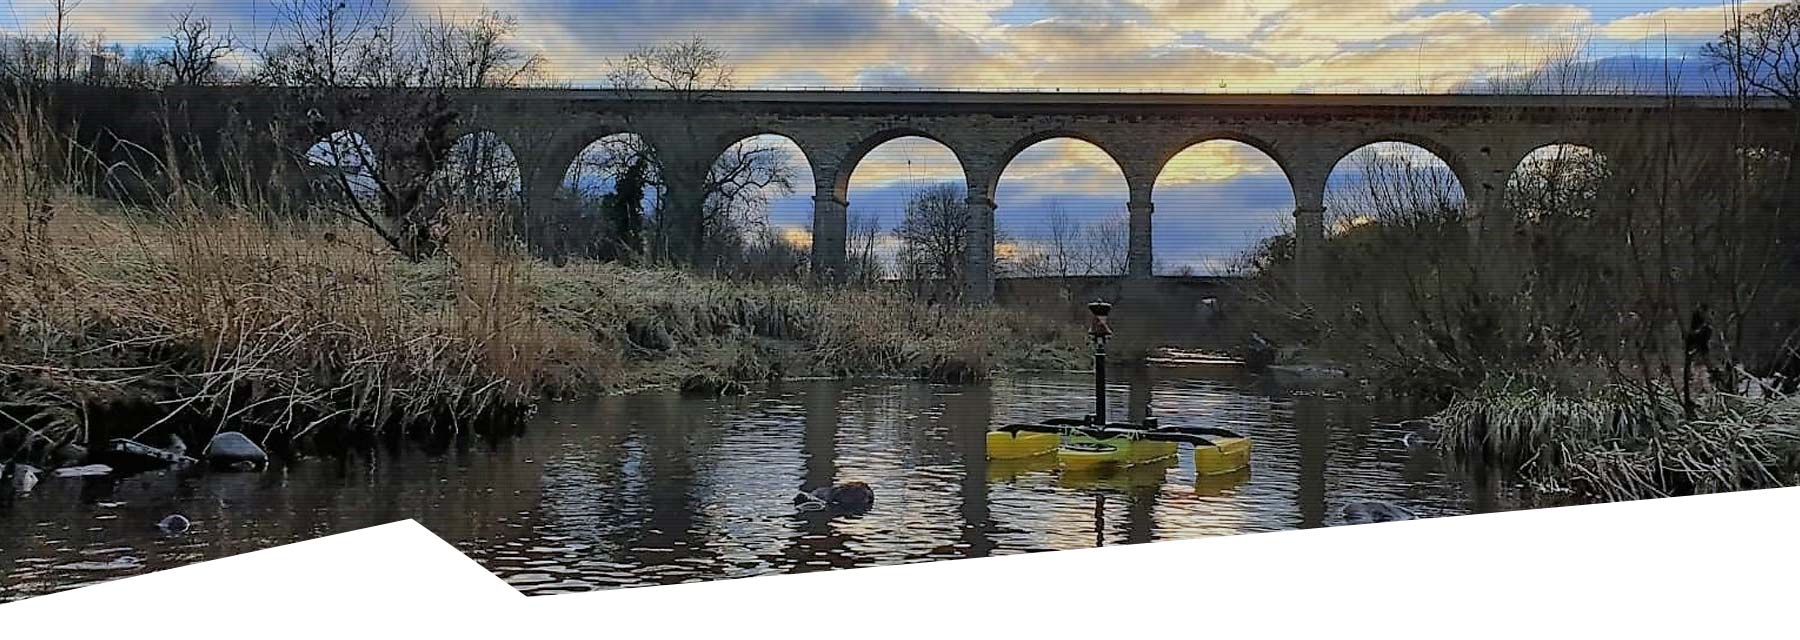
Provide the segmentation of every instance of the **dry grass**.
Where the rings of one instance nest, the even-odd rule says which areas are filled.
[[[0,114],[0,456],[39,458],[64,444],[176,431],[200,442],[222,429],[244,430],[277,444],[383,433],[452,432],[523,413],[542,397],[567,397],[654,385],[677,385],[698,391],[739,391],[752,381],[792,375],[916,376],[953,383],[981,379],[997,368],[1071,367],[1079,361],[1079,330],[998,311],[923,308],[900,296],[856,290],[827,291],[790,284],[736,284],[681,273],[588,262],[554,266],[527,256],[503,221],[479,211],[450,216],[440,255],[416,263],[401,259],[364,229],[332,221],[273,219],[264,207],[231,203],[214,191],[194,188],[172,157],[142,166],[104,166],[59,131],[26,96]],[[107,193],[127,182],[152,201],[129,207],[83,194]]]
[[[1686,418],[1678,394],[1664,386],[1648,394],[1641,388],[1615,384],[1574,393],[1559,393],[1517,384],[1490,385],[1456,401],[1433,418],[1443,430],[1439,445],[1454,453],[1516,467],[1530,487],[1542,493],[1570,494],[1581,500],[1613,501],[1793,485],[1800,470],[1800,399],[1787,397],[1747,398],[1720,394],[1708,395],[1695,418]]]
[[[453,429],[528,407],[542,396],[573,396],[648,385],[679,384],[698,390],[737,390],[748,382],[786,375],[921,376],[944,381],[978,380],[997,367],[1073,366],[1080,337],[1067,327],[1026,321],[1006,312],[925,309],[893,295],[858,291],[827,292],[794,285],[724,283],[673,271],[648,271],[595,262],[554,266],[526,257],[478,219],[459,224],[443,257],[417,264],[401,260],[349,227],[264,221],[244,212],[100,212],[95,202],[65,193],[53,199],[49,215],[33,219],[9,199],[0,251],[0,380],[7,445],[39,454],[65,442],[93,440],[96,424],[114,427],[102,437],[143,435],[157,429],[186,431],[202,439],[218,429],[239,428],[289,440],[324,430]],[[96,412],[135,404],[154,418],[119,434],[117,417],[97,418]]]

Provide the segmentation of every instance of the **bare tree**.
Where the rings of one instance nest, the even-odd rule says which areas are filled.
[[[643,46],[609,63],[608,83],[612,88],[628,92],[656,91],[665,92],[682,101],[697,101],[712,98],[720,91],[731,89],[734,84],[734,70],[728,59],[728,55],[698,35],[684,41]]]
[[[325,184],[332,210],[372,230],[402,254],[415,260],[432,255],[440,245],[451,213],[446,194],[477,193],[487,197],[511,192],[507,184],[516,178],[516,164],[509,171],[496,139],[477,139],[452,157],[460,142],[449,135],[453,123],[469,116],[454,109],[448,92],[478,83],[510,83],[526,76],[536,60],[507,44],[512,22],[491,12],[470,23],[430,22],[405,25],[389,0],[280,0],[272,41],[261,49],[260,81],[291,89],[288,118],[331,147],[326,159],[353,169],[326,171]],[[311,143],[290,151],[303,160],[310,151]]]
[[[1734,89],[1740,96],[1765,95],[1781,99],[1790,105],[1796,127],[1800,127],[1800,3],[1788,2],[1745,16],[1740,5],[1733,4],[1734,25],[1702,48],[1702,55],[1729,74]],[[1800,206],[1800,184],[1796,184],[1790,162],[1785,175],[1787,185],[1783,190],[1783,196],[1775,213],[1781,215]],[[1800,157],[1800,136],[1791,136],[1785,152],[1787,158]]]
[[[1800,108],[1800,3],[1789,2],[1774,6],[1759,12],[1738,18],[1738,23],[1701,48],[1703,55],[1728,72],[1735,81],[1758,92],[1780,98]]]
[[[1092,257],[1091,262],[1100,275],[1124,275],[1128,272],[1129,232],[1130,226],[1128,213],[1121,211],[1085,228],[1085,242]]]
[[[727,243],[747,232],[753,232],[766,225],[767,207],[772,198],[789,195],[794,192],[794,159],[781,148],[746,140],[738,142],[724,152],[708,172],[703,188],[706,198],[703,208],[703,224],[707,234],[706,249],[713,250],[721,243]]]
[[[456,22],[441,14],[420,25],[422,54],[429,74],[426,84],[455,88],[519,87],[539,81],[547,60],[540,54],[525,52],[511,42],[518,28],[516,18],[493,10],[485,10],[473,19],[465,22]]]
[[[454,22],[442,14],[417,24],[419,55],[426,75],[422,80],[423,85],[448,89],[515,88],[537,81],[547,60],[539,54],[525,52],[511,42],[518,25],[514,17],[486,9],[467,22]],[[519,207],[520,170],[514,154],[490,131],[465,136],[456,143],[437,178],[438,190],[462,206],[489,209]],[[468,118],[479,119],[482,114],[464,114]]]
[[[852,213],[848,216],[847,225],[848,240],[847,247],[847,283],[866,288],[873,286],[884,278],[885,273],[879,253],[881,234],[879,215]]]
[[[638,158],[647,158],[655,167],[655,186],[665,197],[658,200],[658,210],[652,213],[653,255],[660,260],[696,265],[707,252],[717,253],[724,244],[738,241],[743,233],[754,230],[769,198],[793,193],[794,159],[773,146],[740,142],[716,159],[700,158],[693,154],[660,154],[633,138],[635,145],[608,150],[613,166],[628,166]],[[643,46],[609,63],[608,85],[632,100],[658,100],[672,103],[676,108],[714,98],[735,85],[728,54],[698,36],[683,41]],[[701,136],[692,130],[669,132],[663,143],[698,145]]]
[[[163,37],[169,46],[153,57],[154,65],[168,70],[170,83],[185,86],[209,84],[216,79],[221,61],[235,50],[235,39],[231,34],[215,35],[210,18],[194,16],[194,8],[190,7],[183,12],[173,16],[169,33]]]
[[[913,282],[916,292],[922,293],[928,288],[935,297],[956,297],[962,289],[963,274],[971,217],[962,187],[953,183],[943,183],[924,188],[912,194],[906,205],[905,217],[896,232],[901,245],[900,265],[904,276]]]
[[[72,39],[72,35],[67,26],[68,18],[82,5],[82,0],[55,0],[54,9],[54,29],[53,34],[54,52],[52,72],[54,82],[67,82],[70,78],[72,63],[70,59]]]
[[[1525,54],[1516,56],[1488,79],[1487,84],[1492,92],[1501,94],[1574,96],[1583,95],[1614,95],[1638,92],[1634,77],[1619,77],[1600,72],[1600,62],[1591,55],[1592,35],[1585,31],[1574,31],[1556,38]]]

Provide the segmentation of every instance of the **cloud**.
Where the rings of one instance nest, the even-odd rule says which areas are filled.
[[[1271,158],[1247,144],[1225,140],[1212,140],[1190,147],[1173,157],[1159,175],[1156,184],[1160,191],[1162,187],[1197,184],[1228,182],[1247,175],[1270,175],[1285,176],[1280,167]]]
[[[1704,7],[1672,7],[1635,15],[1615,20],[1605,25],[1600,32],[1605,38],[1627,41],[1659,39],[1666,35],[1673,38],[1715,38],[1732,26],[1730,8],[1724,4]],[[1768,1],[1753,1],[1742,4],[1743,15],[1747,15],[1765,10],[1780,3]]]

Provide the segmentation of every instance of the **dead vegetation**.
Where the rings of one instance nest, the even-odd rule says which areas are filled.
[[[1072,330],[993,310],[965,311],[923,307],[896,295],[857,290],[826,290],[785,283],[728,283],[682,272],[577,260],[557,266],[529,256],[504,220],[485,211],[456,211],[439,255],[408,261],[362,229],[328,217],[310,220],[278,218],[187,185],[174,185],[157,201],[132,207],[88,196],[89,156],[31,108],[10,110],[0,133],[0,170],[8,187],[0,197],[0,449],[35,459],[67,443],[177,431],[203,440],[219,429],[242,429],[277,444],[383,433],[458,431],[526,411],[540,398],[577,396],[652,385],[678,385],[701,391],[733,391],[777,375],[920,376],[946,381],[978,380],[999,367],[1071,367],[1080,342]]]

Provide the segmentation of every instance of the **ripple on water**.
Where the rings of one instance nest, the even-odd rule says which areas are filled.
[[[1091,412],[1091,380],[1080,374],[1007,378],[985,386],[959,387],[902,382],[807,382],[778,384],[759,396],[723,400],[656,393],[546,406],[521,436],[461,452],[380,454],[344,462],[312,461],[256,476],[252,492],[234,475],[154,476],[109,487],[57,479],[0,513],[0,540],[23,541],[0,548],[1,601],[409,518],[418,520],[523,592],[542,594],[1260,532],[1327,525],[1344,501],[1387,499],[1426,515],[1453,515],[1496,505],[1425,448],[1407,446],[1404,430],[1375,423],[1375,408],[1354,399],[1271,395],[1237,374],[1124,371],[1107,392],[1119,415],[1230,428],[1251,435],[1256,445],[1249,473],[1197,477],[1187,450],[1171,463],[1095,479],[1060,473],[1053,461],[995,462],[984,459],[984,430],[990,425]],[[877,492],[875,507],[861,516],[796,512],[795,491],[848,480],[867,481]],[[182,539],[163,539],[154,532],[154,521],[177,511],[204,525]]]

